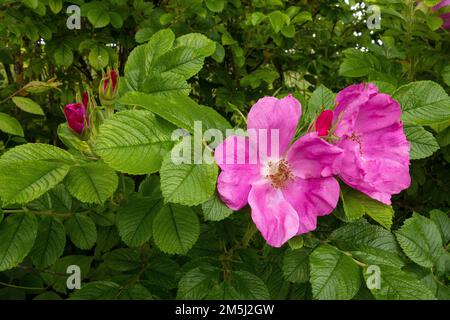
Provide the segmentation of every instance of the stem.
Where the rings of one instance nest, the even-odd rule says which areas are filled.
[[[5,283],[0,281],[0,285],[13,288],[29,290],[45,290],[48,288],[36,287],[27,287],[16,285]]]

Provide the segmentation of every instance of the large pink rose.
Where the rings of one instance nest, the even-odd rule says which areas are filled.
[[[279,247],[293,236],[315,230],[318,216],[330,214],[336,206],[339,198],[339,184],[333,176],[336,171],[336,162],[344,151],[320,138],[317,132],[309,133],[290,145],[291,140],[294,136],[301,113],[301,105],[294,97],[288,96],[280,100],[273,97],[266,97],[259,100],[251,109],[248,116],[248,130],[252,129],[258,133],[252,137],[230,136],[215,149],[215,159],[222,170],[218,179],[218,191],[223,201],[233,210],[238,210],[250,203],[252,219],[269,245]],[[274,138],[271,133],[275,131],[277,133]],[[260,141],[268,141],[266,145]]]
[[[410,146],[403,131],[403,126],[401,120],[401,109],[398,103],[387,94],[379,93],[376,85],[364,83],[350,86],[338,93],[334,113],[335,130],[333,134],[339,138],[336,145],[344,150],[339,176],[346,184],[386,204],[391,204],[391,195],[396,194],[409,187],[410,181],[409,166],[410,162],[409,157]]]

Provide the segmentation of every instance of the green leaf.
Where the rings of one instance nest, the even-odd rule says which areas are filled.
[[[79,213],[74,213],[70,218],[65,221],[65,225],[67,233],[72,242],[76,246],[81,249],[89,249],[93,247],[97,239],[97,232],[95,224],[91,218],[87,214]]]
[[[43,144],[25,144],[9,150],[0,158],[0,189],[0,193],[5,205],[16,203],[22,204],[36,199],[61,182],[68,172],[73,161],[73,157],[67,152],[54,146]]]
[[[301,283],[309,281],[309,256],[312,250],[304,248],[297,250],[289,250],[285,251],[282,268],[284,277],[287,281],[295,283]]]
[[[66,45],[64,44],[57,47],[53,54],[55,61],[58,66],[63,66],[67,67],[71,65],[73,61],[73,53],[71,49]]]
[[[284,26],[289,24],[290,20],[289,16],[278,10],[272,12],[268,15],[270,23],[275,33],[278,33]]]
[[[192,133],[194,132],[194,121],[202,121],[203,131],[212,128],[224,131],[227,129],[231,129],[231,127],[227,120],[224,118],[212,108],[199,105],[194,101],[188,97],[180,94],[172,94],[164,97],[136,92],[129,92],[120,99],[120,103],[127,105],[134,105],[142,107],[156,114],[175,125]]]
[[[428,15],[426,20],[427,24],[432,31],[435,31],[439,29],[443,24],[444,20],[441,18],[436,16],[430,15]]]
[[[349,221],[353,221],[361,217],[365,213],[380,224],[387,229],[390,229],[392,225],[392,221],[394,214],[392,207],[384,204],[371,198],[364,194],[356,190],[349,188],[343,188],[341,195],[343,201],[343,205],[344,211]]]
[[[108,65],[109,59],[109,54],[107,50],[104,46],[97,45],[90,50],[89,57],[89,61],[90,65],[94,67],[96,69],[100,69],[104,68]]]
[[[118,29],[122,27],[123,25],[123,20],[122,16],[118,13],[114,12],[110,12],[112,13],[109,13],[111,25],[115,28]]]
[[[431,132],[427,131],[421,126],[405,126],[404,129],[405,134],[411,146],[410,155],[410,160],[421,159],[426,158],[430,156],[440,148],[438,143],[436,139]]]
[[[265,283],[257,276],[253,274],[246,271],[232,271],[230,276],[231,280],[230,279],[231,284],[235,289],[238,294],[238,299],[245,300],[268,300],[270,297],[269,292]]]
[[[65,180],[65,184],[70,193],[79,200],[86,203],[94,203],[101,204],[113,195],[118,185],[118,178],[116,172],[102,162],[93,162],[73,167],[72,167]]]
[[[448,65],[442,70],[441,74],[444,81],[449,87],[450,85],[450,65]]]
[[[88,11],[87,16],[88,19],[94,27],[95,28],[101,28],[107,26],[110,22],[110,16],[107,10],[105,10],[102,8],[95,8]]]
[[[200,232],[200,227],[197,215],[195,213],[191,208],[174,204],[170,204],[163,207],[157,214],[153,222],[153,235],[156,245],[164,252],[170,254],[183,254],[187,253],[197,240]]]
[[[172,289],[176,287],[178,282],[177,279],[177,274],[180,270],[180,266],[176,262],[169,258],[161,256],[154,258],[150,264],[145,272],[146,277],[147,277],[150,284],[168,289]]]
[[[197,267],[187,272],[180,280],[179,285],[178,283],[177,299],[188,300],[199,300],[205,297],[214,284],[218,281],[219,275],[219,269],[211,267]]]
[[[43,277],[45,282],[53,287],[55,291],[65,294],[67,293],[67,280],[68,276],[67,271],[68,267],[72,265],[80,266],[80,271],[81,279],[85,279],[89,274],[90,266],[92,262],[93,258],[88,256],[80,255],[71,255],[69,256],[65,256],[57,260],[57,262],[49,269],[49,273],[40,273],[41,277]]]
[[[58,258],[63,254],[66,242],[66,235],[64,226],[57,218],[51,217],[43,217],[40,221],[36,240],[33,248],[30,254],[31,259],[34,265],[39,268],[45,268],[55,263]]]
[[[210,221],[220,221],[226,218],[234,212],[226,206],[220,199],[216,192],[211,198],[202,204],[202,209],[204,217],[205,220]]]
[[[393,97],[400,103],[403,113],[402,119],[405,124],[422,125],[431,125],[450,120],[450,98],[441,86],[431,81],[418,81],[402,86],[395,92]]]
[[[445,213],[440,210],[435,209],[435,210],[430,211],[430,217],[431,219],[436,225],[439,229],[443,240],[443,244],[446,245],[450,240],[450,220],[449,215]]]
[[[224,8],[225,4],[225,0],[205,0],[205,3],[208,9],[213,12],[222,12]]]
[[[331,109],[335,107],[334,106],[335,94],[329,89],[323,85],[319,85],[314,91],[308,103],[308,107],[306,112],[308,119],[312,120],[316,118],[319,114],[321,110]]]
[[[12,100],[16,105],[19,108],[26,112],[39,115],[44,115],[44,111],[42,109],[37,103],[32,100],[28,98],[22,97],[13,97]]]
[[[17,266],[27,255],[32,248],[38,231],[38,223],[36,218],[34,215],[22,213],[16,213],[18,214],[13,214],[4,219],[0,224],[0,271],[7,270]]]
[[[396,233],[397,239],[405,254],[414,262],[426,268],[431,268],[438,260],[442,251],[443,244],[439,229],[433,221],[418,214],[414,213],[412,217],[406,220],[401,228]]]
[[[113,282],[109,281],[95,281],[90,283],[82,285],[81,289],[77,290],[70,296],[70,300],[107,300],[116,299],[119,295],[121,287],[117,284]]]
[[[55,14],[59,13],[61,10],[63,5],[63,1],[61,0],[49,0],[49,6],[52,12]]]
[[[188,34],[181,37],[176,40],[174,48],[161,55],[155,61],[156,72],[170,72],[181,76],[185,79],[189,79],[200,71],[203,65],[204,58],[211,55],[215,52],[215,42],[200,34],[195,34]]]
[[[130,247],[136,247],[140,246],[149,240],[152,235],[152,227],[153,221],[156,215],[162,207],[163,203],[162,198],[149,197],[132,197],[127,203],[119,209],[116,222],[119,233],[123,241]]]
[[[357,49],[348,49],[344,51],[345,57],[341,65],[340,64],[339,75],[346,77],[363,77],[369,75],[373,71],[380,69],[379,62],[374,56],[368,53],[362,52]]]
[[[332,299],[337,300],[348,300],[354,297],[360,288],[361,283],[361,279],[359,267],[351,258],[335,248],[328,245],[320,245],[310,256],[310,270],[313,295],[315,299],[328,300]]]
[[[169,29],[164,29],[157,32],[152,36],[147,44],[137,46],[130,54],[125,66],[125,76],[124,81],[129,90],[144,91],[145,93],[144,82],[148,77],[148,75],[154,74],[154,60],[172,48],[175,38],[174,33]]]
[[[123,272],[130,271],[138,269],[141,265],[140,255],[138,251],[134,249],[126,248],[120,248],[107,253],[103,257],[105,265],[110,269],[114,271]]]
[[[352,223],[346,225],[333,231],[329,239],[342,250],[349,251],[359,260],[369,264],[387,264],[401,268],[404,264],[399,256],[400,251],[395,238],[392,233],[380,227],[368,223],[364,220],[359,220],[359,221]]]
[[[23,129],[18,120],[5,113],[0,112],[0,130],[6,133],[13,135],[17,135],[23,137],[24,135]]]
[[[435,298],[428,288],[418,280],[411,275],[402,271],[399,269],[391,266],[379,265],[381,278],[380,289],[370,289],[371,293],[379,300],[435,300]],[[367,280],[371,273],[364,272],[363,273]]]
[[[215,164],[173,164],[171,154],[168,153],[164,159],[160,170],[161,184],[161,188],[163,196],[166,202],[169,202],[192,206],[200,204],[209,199],[214,193],[218,169]]]
[[[153,296],[152,295],[147,289],[147,288],[140,284],[135,284],[121,291],[119,296],[119,300],[153,300]]]
[[[113,117],[105,121],[100,127],[100,132],[94,150],[111,167],[119,171],[131,174],[143,174],[155,172],[159,170],[163,156],[171,149],[173,143],[170,138],[171,130],[170,126],[156,119],[152,113],[142,110],[127,110],[114,114]]]

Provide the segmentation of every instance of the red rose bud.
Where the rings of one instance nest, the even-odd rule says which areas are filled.
[[[68,123],[69,128],[70,128],[78,134],[82,134],[86,127],[89,127],[89,118],[85,106],[81,103],[72,103],[64,106],[64,113]]]
[[[108,105],[112,104],[115,98],[117,93],[118,87],[119,76],[117,71],[113,69],[108,69],[108,71],[104,74],[99,87],[99,96],[101,101],[103,105]]]
[[[327,136],[332,124],[333,116],[333,111],[331,110],[324,110],[318,117],[315,123],[316,131],[318,132],[319,136]]]
[[[446,29],[450,30],[450,0],[443,0],[433,7],[433,11],[436,11],[442,8],[447,8],[440,16],[444,21],[443,25],[442,27]]]

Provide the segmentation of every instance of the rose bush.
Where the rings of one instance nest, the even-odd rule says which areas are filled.
[[[368,28],[364,20],[377,19],[377,11],[354,1],[304,1],[264,0],[76,1],[80,8],[80,29],[68,29],[66,7],[73,2],[53,1],[5,1],[0,8],[0,298],[13,299],[448,299],[450,221],[449,172],[450,152],[450,38],[444,21],[446,8],[438,1],[370,1],[381,8],[380,29]],[[67,288],[68,266],[80,267],[81,289]]]

